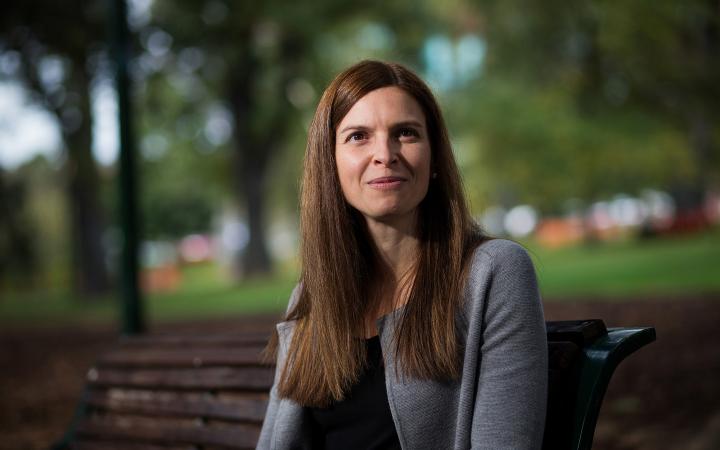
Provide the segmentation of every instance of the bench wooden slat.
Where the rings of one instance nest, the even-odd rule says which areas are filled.
[[[78,426],[77,435],[83,438],[94,438],[109,441],[132,442],[155,444],[213,446],[230,449],[239,449],[254,448],[260,433],[260,425],[235,424],[231,427],[181,426],[155,425],[151,426],[145,425],[140,421],[127,421],[94,419],[85,421]]]
[[[102,441],[95,439],[79,439],[69,447],[73,450],[197,450],[196,446],[189,445],[175,446],[162,446],[145,444],[122,442],[112,442]]]
[[[568,341],[573,342],[581,348],[607,333],[607,329],[603,321],[599,319],[589,319],[587,320],[575,320],[546,322],[546,326],[547,338],[549,342],[558,341]]]
[[[146,349],[140,348],[123,348],[112,351],[104,355],[98,360],[97,365],[101,367],[194,367],[263,365],[261,354],[263,347],[254,346],[252,347],[220,349],[214,348],[168,349],[159,350],[155,348]]]
[[[143,399],[122,397],[105,391],[95,391],[88,394],[85,399],[88,405],[106,412],[110,411],[122,414],[136,414],[152,416],[175,417],[201,417],[211,419],[220,419],[233,421],[262,423],[267,405],[267,399],[257,398],[244,398],[236,399],[231,402],[214,399],[202,400],[203,399],[185,400],[181,398],[167,399],[151,395]]]
[[[139,369],[127,370],[107,368],[95,368],[90,370],[87,377],[91,387],[131,387],[147,389],[215,390],[229,389],[246,390],[269,390],[273,382],[274,369],[269,367],[245,367],[243,368],[205,368],[183,369]]]

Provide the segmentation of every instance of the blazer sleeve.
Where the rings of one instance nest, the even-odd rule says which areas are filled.
[[[267,450],[271,448],[271,445],[275,420],[280,399],[277,394],[277,387],[276,387],[278,375],[278,371],[276,371],[275,380],[271,389],[269,399],[268,405],[256,449],[259,450]]]
[[[471,435],[472,449],[515,450],[542,448],[546,409],[548,368],[547,342],[544,318],[534,267],[528,254],[520,245],[505,240],[492,251],[490,280],[486,290],[481,349],[481,355]]]
[[[273,384],[270,391],[268,404],[258,442],[256,448],[258,450],[267,450],[273,447],[272,442],[280,399],[277,392],[277,387],[282,369],[285,359],[288,343],[282,331],[287,322],[279,323],[277,329],[279,335],[276,364]],[[295,286],[291,295],[287,309],[288,312],[299,299],[300,291],[300,284]]]

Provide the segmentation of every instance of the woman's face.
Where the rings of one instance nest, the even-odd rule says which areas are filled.
[[[431,152],[425,116],[418,102],[403,90],[394,86],[373,90],[356,102],[337,127],[335,149],[337,169],[342,190],[346,200],[369,220],[385,222],[411,218],[416,208],[427,193],[430,176]]]

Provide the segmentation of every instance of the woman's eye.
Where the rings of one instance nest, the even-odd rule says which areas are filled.
[[[398,132],[400,138],[417,138],[419,137],[419,133],[415,130],[411,128],[406,128],[399,130],[399,134]]]
[[[363,140],[365,138],[365,134],[362,132],[356,132],[349,135],[346,140],[347,142],[351,142],[355,141],[355,142]]]

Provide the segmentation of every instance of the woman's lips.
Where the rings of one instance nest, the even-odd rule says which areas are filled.
[[[376,178],[368,182],[370,186],[376,189],[392,189],[397,187],[407,180],[403,177],[391,176],[389,177],[384,177]]]

